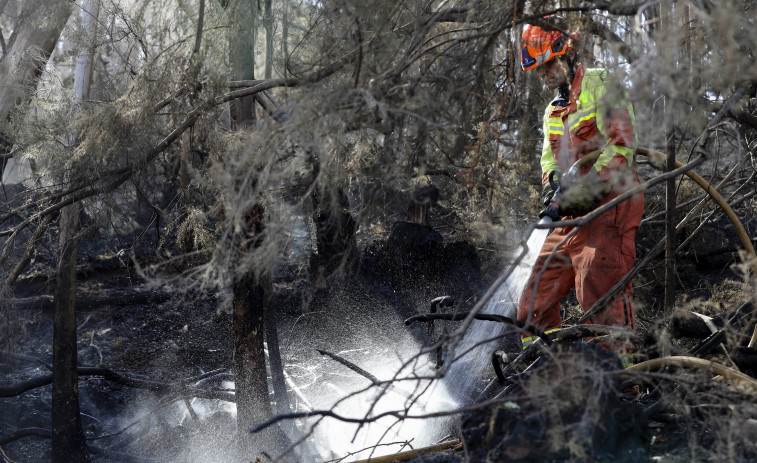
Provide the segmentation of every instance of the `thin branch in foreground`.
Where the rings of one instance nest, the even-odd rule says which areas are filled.
[[[331,358],[341,364],[347,367],[353,371],[370,380],[375,385],[379,384],[379,379],[370,373],[351,362],[337,355],[323,350],[317,349],[317,352],[322,355],[327,356]]]
[[[753,391],[757,392],[757,379],[751,377],[732,368],[707,360],[695,357],[679,356],[657,358],[645,361],[627,368],[626,371],[639,372],[645,372],[658,370],[670,366],[676,366],[696,369],[716,374],[738,385],[747,387]]]

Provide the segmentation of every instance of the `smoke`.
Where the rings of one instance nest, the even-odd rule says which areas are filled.
[[[348,457],[345,461],[393,453],[432,444],[448,433],[445,419],[402,418],[407,415],[421,416],[436,412],[454,410],[457,404],[441,382],[428,379],[434,375],[427,358],[417,356],[422,347],[405,328],[401,318],[386,307],[374,306],[377,310],[347,321],[335,311],[330,314],[321,313],[302,318],[281,337],[291,411],[297,413],[326,410],[351,420],[364,420],[360,423],[345,422],[331,417],[315,416],[282,422],[281,428],[298,447],[283,457],[282,461],[325,461]],[[110,427],[124,431],[109,444],[135,455],[169,463],[227,463],[250,460],[255,456],[245,455],[241,461],[236,446],[236,409],[234,404],[218,400],[163,398],[139,391],[130,402],[127,417]],[[318,355],[313,345],[323,349],[331,349],[335,354],[367,371],[379,382],[376,386],[371,380],[328,357]],[[233,382],[225,381],[219,385],[233,391]],[[272,448],[263,448],[270,457],[278,458]],[[363,317],[374,318],[370,324],[364,323]],[[375,418],[390,411],[395,415]],[[333,327],[334,318],[343,322]],[[318,331],[320,336],[307,336]]]
[[[352,372],[342,372],[324,373],[318,387],[305,392],[313,393],[313,402],[317,409],[329,409],[344,417],[369,421],[364,423],[350,423],[331,418],[313,420],[304,427],[313,429],[313,443],[321,456],[330,460],[350,455],[355,459],[369,458],[428,445],[443,437],[444,430],[439,429],[443,419],[417,418],[403,419],[406,415],[421,416],[436,412],[454,410],[457,404],[441,382],[418,378],[432,376],[433,372],[425,365],[417,365],[409,371],[403,367],[403,360],[391,357],[386,350],[360,363],[377,378],[381,386],[372,386],[369,380]],[[419,347],[413,343],[407,346],[406,352],[418,352]],[[396,412],[397,416],[385,416],[374,421],[373,417],[384,415],[390,412]],[[323,364],[324,369],[332,368],[327,364]]]

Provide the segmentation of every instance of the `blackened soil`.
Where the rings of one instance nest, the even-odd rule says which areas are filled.
[[[312,376],[355,374],[318,354],[317,348],[335,352],[367,369],[386,356],[398,356],[405,347],[429,342],[425,326],[405,327],[403,319],[428,310],[430,300],[443,294],[457,300],[455,310],[468,310],[485,288],[475,248],[464,242],[445,242],[435,230],[401,222],[387,241],[369,246],[361,257],[359,270],[352,275],[332,276],[327,287],[318,288],[296,277],[296,265],[279,269],[275,283],[274,305],[279,317],[279,334],[283,359],[295,381]],[[231,320],[222,294],[180,295],[165,287],[153,288],[136,274],[126,254],[114,248],[105,253],[96,243],[83,244],[79,258],[79,296],[89,305],[77,311],[79,365],[102,366],[136,377],[171,383],[217,369],[232,372]],[[169,403],[170,396],[123,386],[98,377],[80,378],[80,407],[89,444],[101,450],[92,457],[96,461],[195,461],[227,453],[231,439],[197,444],[198,435],[224,429],[233,434],[234,418],[226,409],[205,410],[211,406],[195,401],[194,408],[201,413],[202,424],[194,423],[182,401]],[[17,295],[25,304],[14,315],[19,330],[9,344],[11,354],[2,356],[2,385],[6,386],[49,373],[46,366],[52,364],[52,305],[49,298],[39,298],[51,291],[47,272],[51,259],[38,259],[30,272],[17,285]],[[17,397],[0,399],[0,439],[22,428],[50,429],[50,385],[25,392]],[[49,438],[29,436],[1,446],[12,461],[49,461]],[[142,244],[143,258],[150,257]]]
[[[475,248],[470,243],[449,241],[430,228],[408,223],[398,223],[387,240],[368,245],[363,251],[357,273],[332,277],[324,288],[299,277],[296,264],[280,269],[275,284],[274,308],[279,315],[279,335],[285,364],[296,380],[312,377],[322,381],[333,375],[352,374],[319,355],[315,349],[330,350],[368,369],[374,359],[397,354],[407,346],[397,342],[398,333],[423,345],[431,342],[423,325],[404,326],[403,319],[429,310],[430,300],[439,296],[451,296],[457,303],[449,310],[468,311],[487,287],[487,273]],[[77,311],[79,363],[83,366],[104,366],[144,378],[173,383],[219,368],[230,372],[232,362],[231,319],[223,303],[225,294],[177,296],[168,289],[153,289],[137,276],[129,263],[130,247],[125,255],[111,244],[104,248],[94,243],[80,253],[80,292],[95,301],[98,296],[122,294],[125,300],[137,293],[156,296],[138,304],[114,301]],[[129,388],[95,377],[80,380],[80,400],[86,434],[101,453],[92,457],[96,461],[211,461],[228,450],[234,428],[233,416],[226,410],[195,403],[196,410],[204,411],[202,423],[194,423],[181,401],[168,404],[167,396]],[[471,454],[496,461],[508,461],[493,455],[505,455],[513,461],[541,461],[534,456],[561,461],[564,449],[545,449],[538,445],[555,417],[541,412],[542,398],[525,395],[511,402],[520,408],[494,407],[466,415],[462,430]],[[16,335],[6,346],[26,358],[4,356],[1,360],[3,386],[49,373],[46,366],[52,363],[52,310],[42,302],[38,306],[28,305],[15,313]],[[712,285],[737,274],[729,266],[737,261],[738,244],[730,234],[711,231],[725,241],[698,244],[678,269],[685,287],[703,297],[712,296]],[[50,428],[50,385],[16,397],[0,399],[0,439],[22,428]],[[626,433],[623,420],[606,422],[602,416],[576,422],[590,435],[596,427],[606,431],[608,439],[588,440],[589,459],[626,455],[629,447],[617,442],[608,448],[613,432]],[[640,276],[636,291],[641,316],[652,318],[659,312],[661,288],[658,262]],[[2,446],[9,458],[15,461],[49,461],[49,438],[27,437]],[[50,283],[46,276],[52,260],[41,256],[18,287],[17,297],[31,298],[50,293]],[[598,398],[630,422],[639,419],[636,408],[617,403],[613,394]],[[640,258],[655,244],[659,229],[641,229],[637,246]],[[412,461],[441,463],[464,461],[459,452],[421,456]],[[558,419],[578,413],[576,407],[557,412]],[[211,430],[220,431],[226,439],[208,440]],[[142,245],[138,251],[149,261],[150,245]]]

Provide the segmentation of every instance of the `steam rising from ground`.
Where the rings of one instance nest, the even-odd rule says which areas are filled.
[[[426,365],[412,365],[397,373],[405,362],[386,347],[382,349],[360,349],[337,353],[356,363],[382,381],[393,382],[389,387],[374,386],[370,380],[327,358],[310,363],[308,367],[292,364],[286,366],[293,411],[330,410],[349,419],[366,419],[388,412],[416,415],[453,410],[459,405],[447,392],[443,382],[409,378],[434,375]],[[135,452],[161,455],[161,461],[209,463],[237,462],[233,437],[236,430],[236,409],[233,403],[213,400],[193,399],[191,405],[198,419],[194,420],[183,401],[176,401],[160,413],[157,398],[138,401],[142,406],[134,412],[131,420],[148,414],[150,418],[131,431],[137,437],[131,447]],[[445,436],[447,420],[442,418],[401,420],[391,415],[362,425],[316,416],[287,422],[282,427],[293,441],[302,440],[296,449],[281,461],[327,461],[332,460],[351,461],[430,445]],[[158,425],[164,433],[173,434],[181,441],[180,449],[161,454],[160,441],[149,435]],[[420,351],[414,340],[402,336],[409,345],[394,344],[394,349],[411,353]],[[233,382],[225,382],[223,386],[233,389]],[[397,382],[390,381],[398,378],[405,378]]]
[[[298,322],[281,336],[281,341],[292,412],[309,412],[315,410],[329,410],[345,418],[367,421],[361,424],[345,422],[334,418],[317,416],[285,422],[282,427],[293,440],[300,444],[281,461],[350,461],[394,453],[433,444],[452,432],[450,418],[400,419],[406,415],[419,416],[456,409],[473,401],[492,375],[490,363],[491,351],[499,347],[497,339],[505,334],[507,327],[499,323],[475,322],[456,350],[457,359],[442,380],[428,380],[435,375],[429,355],[419,355],[422,346],[413,338],[396,313],[372,301],[356,300],[361,292],[350,287],[343,295],[351,309],[341,311],[332,307],[326,312],[303,314],[302,325],[314,324],[306,333],[297,330]],[[185,403],[176,401],[153,424],[168,424],[180,443],[180,450],[161,456],[161,461],[174,462],[220,463],[235,461],[236,410],[234,404],[217,401],[194,399],[191,405],[198,419],[192,418]],[[516,305],[548,230],[534,230],[528,242],[529,251],[507,280],[500,285],[481,312],[514,317]],[[335,354],[367,371],[379,381],[377,386],[368,378],[331,359],[314,353],[319,348],[333,349]],[[354,310],[354,306],[373,307],[375,311],[367,313]],[[154,401],[144,403],[144,412],[153,413]],[[135,440],[136,450],[148,440]],[[393,411],[397,416],[374,417]],[[224,385],[233,390],[233,382]]]
[[[397,412],[401,414],[420,415],[456,409],[457,403],[448,393],[443,383],[436,381],[432,384],[427,380],[408,379],[415,375],[429,376],[434,373],[426,367],[419,367],[411,374],[405,369],[405,375],[397,373],[401,366],[401,361],[388,356],[363,363],[380,381],[389,381],[396,378],[406,378],[387,387],[370,387],[370,382],[356,374],[329,374],[330,379],[314,390],[323,390],[326,394],[316,394],[314,405],[319,408],[332,409],[338,414],[347,417],[360,419],[369,416],[378,416],[387,412]],[[340,458],[353,453],[352,459],[365,458],[407,450],[431,444],[444,436],[443,419],[413,419],[401,420],[392,416],[386,416],[372,423],[362,425],[326,418],[315,428],[314,444],[319,453],[325,460]],[[310,420],[309,427],[318,420]],[[419,350],[415,345],[415,353]],[[353,395],[357,391],[363,391]]]

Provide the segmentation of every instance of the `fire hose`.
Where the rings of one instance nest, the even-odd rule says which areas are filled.
[[[689,170],[684,173],[704,190],[723,211],[731,222],[737,233],[745,250],[749,257],[748,263],[754,275],[757,275],[757,254],[746,230],[736,214],[717,189],[693,170]],[[606,294],[599,299],[581,318],[577,323],[584,323],[603,309],[607,302],[637,273],[635,268],[624,277]],[[595,162],[601,153],[601,149],[590,153],[580,159],[570,168],[568,178],[575,179],[583,166]],[[668,157],[659,151],[638,147],[635,152],[651,159],[653,166],[659,166]],[[757,345],[757,325],[749,343],[749,347]],[[542,212],[547,218],[551,216],[548,212],[550,205]],[[676,161],[676,168],[684,167],[683,163]]]
[[[749,263],[753,273],[757,276],[757,254],[751,241],[743,225],[731,207],[718,191],[708,182],[692,169],[684,173],[702,188],[724,212],[734,227],[749,257]],[[448,443],[417,449],[407,452],[369,459],[373,462],[394,462],[405,461],[421,454],[438,451],[451,451],[458,450],[462,444],[457,441],[453,441]],[[572,165],[568,175],[569,180],[575,178],[583,167],[596,161],[602,151],[598,150],[588,154]],[[668,157],[664,153],[641,147],[636,149],[636,153],[650,158],[655,166]],[[697,367],[704,365],[708,368],[714,368],[718,366],[700,359],[687,359],[691,364],[686,365]],[[658,365],[647,362],[631,368],[635,370],[653,369]],[[737,380],[746,381],[752,388],[756,383],[753,378],[747,377],[748,381],[740,375]],[[757,327],[756,327],[749,346],[755,345],[757,336]],[[684,164],[677,160],[676,167],[681,168]],[[656,361],[670,361],[663,359],[657,359]],[[597,307],[596,314],[602,307]],[[676,359],[675,361],[683,362],[683,360]],[[545,214],[547,218],[551,214]],[[591,315],[587,312],[586,317]],[[723,374],[719,369],[718,373]],[[556,196],[560,191],[556,191]]]
[[[731,207],[718,191],[712,185],[693,170],[690,170],[684,173],[702,188],[724,212],[734,227],[743,245],[745,250],[750,257],[750,265],[754,274],[757,275],[757,254],[749,236],[745,228]],[[663,162],[667,157],[664,153],[646,148],[638,147],[636,153],[650,158],[655,166]],[[601,149],[588,154],[580,159],[571,167],[570,172],[574,174],[584,166],[595,161],[601,153]],[[680,168],[685,165],[679,161],[676,161],[676,167]]]
[[[717,189],[693,170],[689,170],[684,173],[703,189],[725,213],[735,229],[749,257],[748,263],[752,270],[753,274],[757,275],[757,254],[746,230],[733,210]],[[586,313],[578,322],[582,323],[595,315],[637,272],[633,271],[627,275],[596,303]],[[568,183],[574,182],[583,166],[595,162],[601,153],[599,149],[588,154],[577,161],[562,178],[569,178]],[[558,203],[566,185],[561,185],[555,189],[555,199],[540,213],[540,217],[555,220],[559,219]],[[638,147],[636,152],[653,160],[652,165],[658,165],[668,157],[663,153],[646,148]],[[757,342],[757,329],[751,343]],[[685,165],[677,160],[677,167],[681,168]]]
[[[757,275],[757,254],[751,241],[743,225],[733,210],[726,201],[712,185],[694,171],[690,170],[685,174],[702,188],[717,204],[725,213],[735,229],[747,253],[750,257],[750,265],[754,274]],[[636,151],[637,153],[648,157],[658,162],[664,161],[668,156],[660,152],[645,148],[638,147]],[[680,161],[676,161],[676,167],[682,167],[683,165]]]

